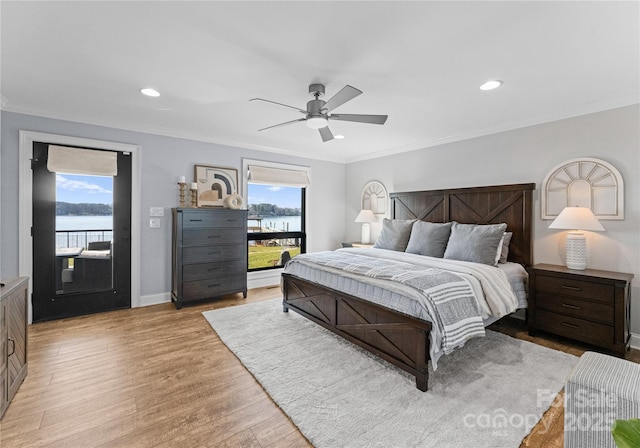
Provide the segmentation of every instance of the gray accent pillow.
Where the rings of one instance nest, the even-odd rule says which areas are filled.
[[[405,252],[428,256],[442,258],[444,254],[451,231],[452,223],[436,223],[420,221],[413,222],[413,224],[408,244]]]
[[[510,242],[513,234],[512,232],[505,232],[503,238],[502,237],[502,242],[499,260],[499,263],[505,263],[508,261],[509,247]]]
[[[454,222],[451,230],[451,234],[443,258],[480,263],[495,266],[498,246],[508,225],[504,224],[478,225],[472,224],[462,224]]]
[[[393,250],[398,251],[405,251],[410,235],[413,224],[415,220],[393,220],[386,218],[383,221],[383,227],[373,247],[376,248]]]

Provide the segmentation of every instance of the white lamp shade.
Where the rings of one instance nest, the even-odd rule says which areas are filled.
[[[606,231],[600,223],[589,207],[575,207],[565,207],[562,211],[551,224],[549,228],[557,229],[578,230],[601,231]]]
[[[576,230],[567,234],[566,239],[566,266],[570,269],[582,270],[586,269],[587,263],[587,259],[586,236],[578,230],[601,231],[605,230],[590,209],[586,207],[565,207],[563,210],[552,223],[548,228]]]
[[[376,222],[376,218],[372,211],[370,210],[364,209],[360,211],[355,220],[355,222],[366,223]]]

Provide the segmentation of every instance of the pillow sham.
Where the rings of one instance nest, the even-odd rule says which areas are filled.
[[[451,229],[451,234],[443,258],[487,264],[487,265],[496,266],[496,257],[499,243],[505,232],[507,225],[503,223],[487,225],[465,224],[454,222]]]
[[[413,224],[415,220],[395,220],[384,218],[382,229],[373,247],[375,248],[386,249],[397,251],[405,251],[410,235]]]
[[[501,241],[500,252],[498,262],[501,263],[507,263],[508,259],[509,250],[509,246],[513,233],[511,232],[505,232],[503,236]]]
[[[451,231],[452,223],[437,223],[417,221],[413,223],[409,240],[405,252],[434,257],[442,258],[444,254]]]

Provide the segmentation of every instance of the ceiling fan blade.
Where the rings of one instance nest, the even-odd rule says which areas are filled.
[[[352,114],[332,114],[327,118],[334,120],[347,121],[364,123],[373,124],[379,124],[381,125],[385,123],[388,117],[387,115],[374,115]]]
[[[341,90],[325,103],[323,110],[326,109],[328,112],[338,107],[354,98],[363,93],[363,92],[349,85],[347,85],[341,89]]]
[[[307,115],[307,111],[305,110],[300,109],[296,107],[273,101],[259,98],[253,98],[249,100],[252,101],[261,101],[270,103],[286,107],[297,110],[297,111],[302,113]]]
[[[323,128],[319,128],[319,131],[322,138],[323,142],[326,142],[331,140],[335,138],[334,137],[329,127],[325,127]]]
[[[257,130],[260,131],[261,131],[278,127],[292,124],[298,122],[305,121],[306,119],[307,118],[303,118],[299,119],[289,121],[264,128]]]

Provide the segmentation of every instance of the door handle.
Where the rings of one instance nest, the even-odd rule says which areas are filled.
[[[12,344],[12,348],[10,353],[7,354],[7,358],[15,353],[15,346],[16,348],[15,340],[8,338],[8,343],[10,343]]]

